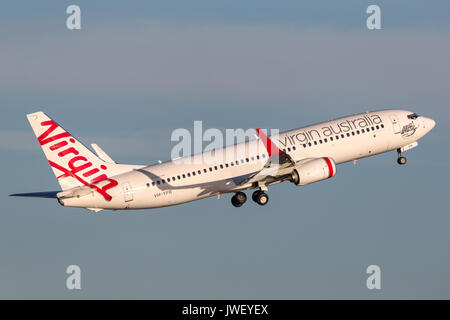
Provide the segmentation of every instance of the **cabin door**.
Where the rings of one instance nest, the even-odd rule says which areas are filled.
[[[131,187],[129,183],[123,183],[122,185],[123,189],[124,197],[125,202],[129,202],[133,200],[133,192]]]
[[[399,133],[401,131],[397,116],[393,115],[391,116],[390,117],[391,121],[394,132],[395,133]]]

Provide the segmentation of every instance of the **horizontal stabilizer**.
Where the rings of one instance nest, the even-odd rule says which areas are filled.
[[[51,191],[49,192],[42,192],[28,193],[24,193],[12,194],[9,196],[20,197],[25,197],[44,198],[57,198],[56,194],[61,191]]]

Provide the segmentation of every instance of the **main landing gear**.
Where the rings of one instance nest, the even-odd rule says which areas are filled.
[[[253,201],[260,205],[264,205],[268,203],[269,198],[267,194],[264,191],[260,190],[255,190],[257,191],[253,192],[252,197]]]
[[[236,207],[240,207],[246,202],[247,198],[246,194],[242,192],[237,192],[231,199],[232,205]]]
[[[253,201],[262,206],[267,204],[269,199],[268,195],[263,191],[262,190],[258,190],[254,192],[253,191],[252,197]],[[231,199],[232,205],[236,207],[240,207],[246,202],[247,198],[246,194],[242,192],[237,192]]]
[[[397,163],[400,165],[405,165],[407,161],[406,157],[402,156],[402,154],[401,149],[397,149],[398,156]]]

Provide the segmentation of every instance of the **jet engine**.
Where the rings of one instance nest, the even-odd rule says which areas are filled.
[[[323,180],[330,178],[334,176],[336,172],[336,167],[335,163],[332,158],[324,157],[309,160],[296,166],[293,171],[291,181],[295,184],[300,186]]]

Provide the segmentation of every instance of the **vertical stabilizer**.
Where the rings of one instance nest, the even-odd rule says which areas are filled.
[[[62,189],[65,190],[81,186],[91,186],[101,181],[107,180],[113,185],[115,181],[108,178],[123,171],[116,165],[112,163],[106,163],[97,156],[43,112],[35,112],[37,113],[28,114],[27,117],[31,125],[45,155]]]

